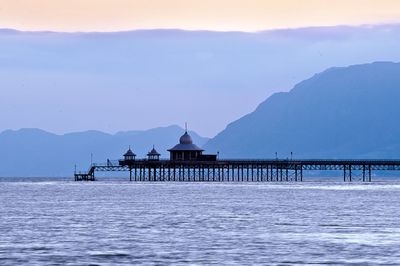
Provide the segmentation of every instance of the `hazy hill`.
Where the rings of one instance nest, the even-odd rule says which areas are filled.
[[[177,126],[171,126],[152,129],[144,131],[137,131],[121,132],[114,135],[104,133],[96,131],[91,131],[58,135],[53,134],[37,129],[23,129],[16,131],[8,130],[0,133],[0,176],[72,176],[74,169],[74,164],[77,164],[79,169],[88,169],[90,162],[90,154],[93,153],[93,162],[104,162],[108,159],[120,159],[130,145],[139,158],[143,158],[152,147],[153,143],[163,157],[168,157],[167,149],[172,147],[179,142],[179,137],[184,133],[183,129]],[[194,132],[190,132],[194,142],[201,146],[209,139],[201,137]]]
[[[400,158],[400,63],[379,62],[371,64],[357,65],[344,68],[332,68],[298,84],[290,92],[273,94],[253,112],[228,125],[227,128],[206,144],[205,148],[211,150],[219,150],[221,157],[239,157],[274,158],[277,151],[280,158],[286,158],[293,152],[295,158]]]

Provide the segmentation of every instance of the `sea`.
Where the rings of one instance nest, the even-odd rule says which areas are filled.
[[[115,181],[77,182],[59,179],[0,179],[0,265],[400,265],[400,182],[393,180],[368,183],[355,182],[315,181],[296,183],[132,183],[120,180]]]

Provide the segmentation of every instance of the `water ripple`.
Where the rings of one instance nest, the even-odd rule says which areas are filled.
[[[147,184],[97,182],[93,183],[55,182],[0,182],[0,265],[130,265],[134,264],[213,265],[347,265],[400,265],[400,206],[398,202],[400,195],[400,184],[381,183],[367,184],[318,183],[314,182],[298,184],[221,184],[179,183]]]

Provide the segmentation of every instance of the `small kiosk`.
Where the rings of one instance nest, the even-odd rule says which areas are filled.
[[[160,157],[160,155],[156,150],[153,144],[153,147],[151,151],[147,154],[148,160],[149,161],[159,161]]]

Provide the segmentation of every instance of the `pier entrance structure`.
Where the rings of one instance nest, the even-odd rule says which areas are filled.
[[[273,159],[257,160],[219,160],[216,155],[209,155],[203,154],[203,150],[194,144],[186,130],[179,140],[179,144],[168,150],[170,153],[170,160],[163,160],[159,159],[160,154],[153,148],[147,155],[146,159],[136,159],[136,156],[130,148],[124,155],[124,159],[115,161],[107,160],[107,162],[102,164],[92,164],[87,172],[83,172],[75,173],[75,181],[95,181],[95,171],[113,172],[120,171],[129,171],[130,181],[162,181],[205,182],[276,182],[303,181],[303,171],[342,171],[343,175],[343,181],[348,182],[359,180],[364,182],[368,182],[372,181],[372,171],[400,171],[400,160],[288,160]]]

